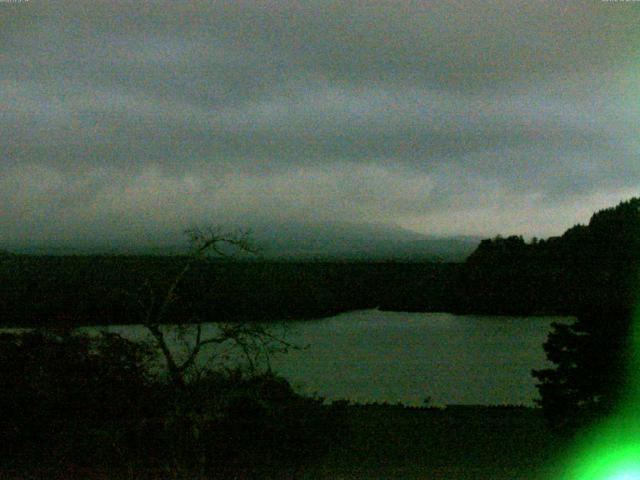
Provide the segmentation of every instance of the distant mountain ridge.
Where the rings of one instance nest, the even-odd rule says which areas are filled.
[[[269,260],[326,260],[363,261],[368,260],[452,262],[463,262],[479,245],[481,237],[467,236],[429,236],[390,225],[343,222],[310,222],[263,223],[251,226],[251,238],[258,248],[260,257]],[[178,234],[159,235],[156,245],[124,241],[111,243],[85,242],[76,244],[71,242],[28,245],[8,245],[3,247],[11,252],[44,255],[146,254],[155,255],[172,255],[186,253],[188,245]]]
[[[476,249],[480,242],[481,237],[461,236],[442,237],[425,235],[397,227],[379,224],[325,223],[310,223],[289,223],[271,227],[265,226],[256,228],[254,235],[257,244],[263,248],[262,253],[266,258],[316,259],[341,259],[425,261],[462,262]]]

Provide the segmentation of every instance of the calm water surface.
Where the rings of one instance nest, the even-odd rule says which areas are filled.
[[[297,390],[306,394],[316,394],[331,400],[346,399],[362,402],[382,401],[419,405],[429,396],[435,405],[458,404],[521,404],[532,405],[537,393],[531,371],[548,365],[542,347],[553,321],[568,322],[564,317],[518,317],[460,316],[442,313],[412,313],[365,310],[346,313],[325,319],[287,323],[284,334],[289,342],[309,346],[301,351],[291,351],[272,360],[273,369],[291,381]],[[144,328],[137,326],[108,327],[131,338],[145,338]],[[209,324],[204,327],[213,331],[216,326]],[[177,346],[181,341],[176,338],[171,341]]]

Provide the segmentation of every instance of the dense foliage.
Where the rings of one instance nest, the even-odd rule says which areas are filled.
[[[539,381],[540,403],[552,425],[559,431],[570,433],[611,412],[624,392],[632,335],[631,330],[640,277],[640,199],[633,199],[616,207],[596,213],[587,227],[575,227],[566,233],[560,251],[575,263],[575,298],[580,300],[576,321],[570,325],[556,324],[544,346],[548,359],[555,364],[553,368],[532,372]]]
[[[553,368],[536,370],[532,373],[538,380],[538,388],[540,395],[539,403],[551,425],[558,432],[571,435],[581,428],[612,413],[618,404],[628,380],[625,375],[629,373],[627,366],[631,321],[631,311],[627,309],[608,307],[590,307],[578,316],[577,320],[571,324],[555,324],[544,346],[547,357],[554,364]]]
[[[176,292],[179,299],[166,316],[176,322],[190,321],[194,316],[204,321],[265,321],[328,316],[344,311],[403,303],[408,298],[421,297],[412,310],[429,309],[444,310],[445,290],[448,281],[440,282],[441,278],[451,278],[452,266],[444,264],[360,263],[310,263],[245,261],[229,262],[210,259],[197,262],[185,276]],[[5,325],[40,326],[44,324],[57,324],[59,315],[67,315],[74,324],[81,325],[140,323],[139,299],[147,299],[152,292],[163,292],[185,263],[185,257],[72,256],[68,257],[14,255],[0,260],[0,322]]]
[[[235,477],[240,470],[257,475],[261,469],[288,467],[321,456],[335,429],[330,420],[329,411],[320,401],[297,396],[286,381],[267,373],[248,374],[239,370],[204,372],[180,389],[150,374],[147,368],[152,351],[147,347],[112,334],[93,336],[63,331],[38,331],[0,334],[0,462],[4,471],[26,472],[36,468],[52,473],[71,468],[108,471],[158,472],[159,478],[176,476],[193,478],[194,473],[209,478]]]
[[[122,428],[154,414],[153,390],[145,372],[145,363],[149,353],[145,348],[114,335],[103,335],[97,338],[72,334],[68,329],[18,334],[3,333],[0,337],[0,389],[1,432],[0,453],[4,464],[47,461],[61,462],[79,458],[94,460],[97,454],[106,460],[115,455],[120,442],[126,441]],[[109,442],[103,442],[109,435],[123,438],[111,438]],[[102,446],[96,450],[96,443]]]
[[[640,262],[640,226],[638,211],[640,199],[632,199],[615,207],[595,213],[587,226],[579,225],[572,227],[561,236],[526,243],[522,237],[497,238],[483,241],[463,266],[464,292],[459,299],[462,310],[478,313],[523,313],[576,314],[583,311],[587,305],[621,305],[630,303],[635,295],[637,266]]]

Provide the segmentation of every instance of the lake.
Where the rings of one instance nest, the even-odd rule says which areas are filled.
[[[467,315],[463,316],[444,313],[414,313],[365,310],[345,313],[324,319],[288,322],[283,331],[277,330],[288,342],[307,347],[271,359],[273,369],[288,379],[298,392],[316,394],[330,400],[345,399],[361,402],[399,402],[410,405],[423,405],[424,399],[430,397],[432,405],[463,404],[517,404],[532,405],[537,393],[530,371],[548,366],[542,346],[550,329],[551,322],[569,322],[567,317],[504,317]],[[115,326],[106,328],[89,328],[90,332],[102,329],[121,333],[130,338],[146,338],[145,330],[139,326]],[[215,324],[207,324],[203,332],[215,330]],[[181,341],[174,337],[171,344],[178,345]],[[205,362],[211,350],[200,359]]]

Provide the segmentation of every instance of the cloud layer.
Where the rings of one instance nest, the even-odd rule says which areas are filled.
[[[599,208],[639,192],[640,179],[639,37],[640,5],[628,2],[570,1],[388,1],[356,2],[33,2],[0,4],[0,235],[9,242],[87,238],[137,239],[198,222],[237,223],[307,220],[391,223],[431,234],[557,233]]]

